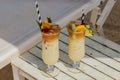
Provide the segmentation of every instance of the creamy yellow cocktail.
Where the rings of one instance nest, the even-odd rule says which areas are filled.
[[[44,76],[49,77],[54,77],[58,75],[60,71],[58,69],[54,68],[54,66],[57,62],[59,58],[59,36],[61,29],[59,26],[60,25],[53,24],[50,18],[47,17],[45,21],[40,23],[40,22],[37,21],[38,25],[39,25],[42,36],[42,58],[44,63],[48,66],[46,70],[46,72],[49,74],[43,73],[42,73]]]
[[[85,42],[84,38],[80,39],[81,40],[77,39],[76,40],[70,39],[69,42],[69,50],[68,51],[70,59],[74,61],[78,62],[84,57],[85,53]]]
[[[80,25],[76,23],[73,21],[74,22],[70,22],[67,26],[67,28],[69,35],[69,43],[68,50],[68,54],[70,58],[74,63],[73,66],[78,67],[79,67],[79,63],[82,58],[84,57],[85,53],[85,29],[84,25]]]
[[[48,28],[44,28],[44,27],[43,25],[42,38],[42,58],[44,62],[48,65],[53,65],[58,61],[59,57],[59,47],[58,43],[60,42],[58,42],[60,31],[60,27],[57,25],[50,25],[50,27]]]

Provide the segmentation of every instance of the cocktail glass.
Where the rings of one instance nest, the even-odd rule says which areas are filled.
[[[46,71],[46,72],[52,76],[54,76],[58,75],[58,71],[54,70],[54,66],[57,62],[59,58],[59,41],[58,43],[59,39],[60,30],[61,30],[59,26],[57,25],[53,25],[53,24],[49,27],[51,28],[44,28],[43,26],[42,35],[42,58],[44,62],[44,63],[48,65],[48,67]]]
[[[73,32],[71,25],[74,24],[76,25],[74,26],[79,26],[79,24],[74,21],[70,22],[67,26],[67,28],[69,35],[69,41],[68,50],[68,54],[70,58],[73,62],[72,67],[74,68],[73,72],[76,72],[74,71],[75,69],[80,67],[80,60],[84,57],[85,53],[85,30],[82,24],[82,26],[79,28],[82,28],[77,31],[78,30],[74,31]]]

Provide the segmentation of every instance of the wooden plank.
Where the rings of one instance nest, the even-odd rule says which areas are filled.
[[[91,63],[89,65],[92,65],[94,67],[95,63],[96,65],[100,65],[98,67],[95,68],[98,68],[98,70],[102,71],[103,72],[115,78],[117,77],[117,78],[120,78],[114,74],[112,73],[115,72],[116,74],[120,74],[119,72],[115,71],[115,70],[107,66],[104,64],[94,59],[92,59],[91,57],[87,58],[87,60],[84,62],[89,63],[88,61],[90,61],[92,59],[93,61],[91,61]],[[67,37],[65,35],[61,35],[62,36],[62,39],[61,40],[65,41],[66,43],[68,43],[67,39],[63,37]],[[105,68],[107,71],[104,71]],[[92,65],[94,61],[94,65]],[[112,71],[114,71],[112,72]],[[64,50],[64,49],[63,49]],[[90,59],[90,60],[89,60]],[[88,61],[87,60],[88,60]]]
[[[82,71],[90,76],[95,78],[96,79],[103,80],[104,77],[104,80],[113,80],[113,79],[107,76],[102,73],[87,65],[83,63],[81,64],[84,64],[80,66],[84,69],[81,69],[80,67],[80,71]],[[65,49],[64,50],[66,53],[63,53],[61,50],[60,53],[60,60],[61,60],[69,64],[70,66],[72,64],[70,59],[69,58],[67,54],[66,55],[67,52],[67,48],[66,45],[61,42],[60,41],[60,46]],[[39,51],[37,49],[34,51]],[[41,44],[37,45],[40,46],[40,45]],[[87,71],[86,69],[87,66]],[[94,70],[94,74],[93,72]],[[88,70],[88,68],[89,68],[89,69]]]
[[[57,63],[55,66],[57,66],[59,69],[68,75],[77,79],[77,80],[82,79],[82,80],[94,80],[91,78],[83,73],[80,73],[80,74],[75,74],[68,71],[65,66],[63,66],[61,63]],[[37,56],[41,58],[41,56],[38,56],[40,54],[41,50],[37,48],[31,49],[30,52],[31,52]],[[61,66],[60,66],[61,65]],[[63,67],[62,66],[63,66]],[[63,68],[64,67],[64,68]],[[66,80],[67,80],[67,79]]]
[[[103,27],[103,25],[108,17],[116,1],[117,0],[108,0],[107,3],[104,8],[99,18],[98,17],[98,21],[96,21],[97,29],[97,30],[101,36],[105,37],[103,30],[104,32]]]
[[[93,67],[105,74],[114,79],[115,79],[119,80],[120,78],[120,76],[117,75],[120,75],[120,72],[118,72],[111,68],[105,65],[100,62],[99,62],[96,60],[86,55],[87,58],[83,58],[83,60],[81,60]]]
[[[66,66],[65,66],[63,62],[59,62],[57,63],[59,64],[55,65],[63,71],[72,76],[76,78],[76,80],[96,80],[94,79],[93,79],[82,73],[83,72],[78,73],[74,73],[70,72]]]
[[[95,32],[97,32],[96,22],[98,18],[98,16],[100,12],[100,8],[98,7],[97,7],[91,11],[90,22],[92,25]]]
[[[33,66],[41,70],[45,71],[47,67],[43,62],[43,61],[37,58],[28,52],[27,52],[23,54],[19,57],[21,58],[25,61],[32,65]]]
[[[83,71],[93,77],[100,80],[103,80],[104,77],[104,80],[113,80],[113,79],[109,77],[98,71],[87,65],[83,63],[81,64],[84,64],[80,66],[84,69],[82,69],[80,68],[81,71]],[[67,63],[71,64],[71,62],[69,58],[68,59],[68,55],[60,51],[60,60],[62,60]],[[63,47],[61,48],[67,49],[66,45],[64,44],[60,42],[60,44],[62,44],[64,45],[60,45]],[[37,51],[37,50],[38,49],[34,50]],[[86,68],[87,66],[87,70]],[[40,47],[40,44],[39,45]],[[67,50],[66,49],[66,51],[67,51]],[[89,69],[88,70],[88,68],[89,68]],[[93,73],[93,71],[94,71],[94,72]]]
[[[95,26],[96,22],[97,19],[100,12],[100,8],[98,7],[97,7],[91,11],[91,13],[90,22],[93,23],[91,24]]]
[[[24,75],[24,79],[22,80],[26,80],[25,78],[27,78],[27,80],[36,80],[37,79],[35,79],[22,71],[23,70],[19,70],[19,75],[20,73],[23,77]],[[19,79],[21,80],[23,79]]]
[[[35,67],[39,70],[40,68],[41,72],[43,70],[44,72],[47,68],[47,67],[39,57],[40,56],[36,57],[35,57],[33,52],[33,56],[31,53],[26,53],[28,54],[24,54],[21,56],[22,58],[23,59]],[[62,72],[61,71],[59,75],[54,78],[58,80],[63,80],[64,76],[66,80],[74,80],[74,78],[70,77]],[[37,50],[38,52],[38,56],[40,53],[39,52],[41,51]],[[35,48],[34,47],[34,49],[35,49]],[[42,74],[41,73],[41,75],[42,75]]]
[[[102,54],[94,50],[89,47],[86,46],[86,50],[87,54],[91,56],[92,57],[93,57],[97,60],[110,67],[119,72],[120,72],[120,66],[119,68],[120,64],[120,63]],[[112,64],[111,65],[111,63],[112,63]]]
[[[74,80],[73,76],[74,77],[77,79],[88,80],[100,79],[98,80],[111,80],[115,79],[119,80],[120,78],[118,75],[120,75],[119,68],[119,62],[116,61],[110,58],[109,57],[102,54],[98,51],[96,51],[90,47],[88,46],[86,46],[86,50],[87,52],[85,56],[81,62],[81,66],[79,70],[82,72],[78,75],[70,73],[67,68],[66,65],[69,66],[71,65],[71,61],[67,55],[67,51],[68,37],[62,34],[61,33],[60,40],[60,60],[55,66],[61,70],[61,74],[60,72],[59,76],[55,77],[55,79],[62,80],[63,80],[63,77],[66,80]],[[28,62],[32,63],[33,66],[40,69],[45,69],[44,63],[40,60],[38,60],[42,58],[41,55],[41,50],[38,48],[42,46],[41,45],[40,42],[37,46],[39,47],[37,47],[32,48],[29,52],[31,53],[24,54],[24,56],[22,54],[22,58],[26,59]],[[102,45],[98,43],[100,47],[101,45],[102,47]],[[106,48],[110,50],[112,49],[108,48]],[[112,51],[116,53],[118,52]],[[93,43],[95,44],[98,42]],[[26,54],[27,57],[25,57]],[[112,65],[114,63],[116,64]],[[67,33],[66,31],[65,34]],[[109,63],[113,63],[111,64]],[[94,74],[93,72],[94,70]],[[96,57],[97,56],[99,57]],[[35,58],[32,58],[33,57]],[[36,59],[37,58],[39,59]]]
[[[83,63],[84,61],[80,63],[84,64],[80,66],[82,67],[84,72],[85,72],[91,76],[92,76],[97,79],[102,80],[103,80],[104,77],[104,80],[110,80],[111,79],[112,80],[112,78],[111,78],[106,75],[102,73],[97,70],[96,70],[93,68]],[[69,59],[67,59],[68,57],[68,55],[62,52],[59,53],[63,55],[62,56],[63,61],[67,62],[67,63],[71,64]],[[63,49],[61,50],[64,50],[67,54],[67,49],[66,45],[61,42],[60,43]],[[86,57],[87,56],[83,57],[86,58]],[[94,70],[94,74],[93,72]],[[87,68],[86,69],[86,67],[87,67]],[[88,70],[88,68],[89,68],[89,69]]]
[[[19,74],[19,69],[13,65],[12,64],[13,76],[14,80],[25,80],[25,78]]]
[[[86,51],[90,53],[92,53],[92,55],[90,56],[96,57],[96,58],[104,63],[106,63],[106,64],[111,66],[119,70],[120,70],[120,66],[119,68],[120,64],[120,57],[119,59],[120,55],[120,54],[117,53],[111,50],[106,47],[100,45],[90,40],[86,40],[86,43],[90,46],[86,46]],[[110,64],[113,63],[115,64]],[[88,42],[89,41],[91,42]],[[105,54],[105,55],[104,56],[104,54]]]
[[[120,61],[120,57],[119,59],[120,56],[120,53],[115,51],[108,47],[104,45],[100,44],[96,41],[90,38],[86,38],[86,44],[90,46],[91,46],[97,50],[98,50],[111,57],[112,57],[117,60]]]
[[[47,78],[42,75],[39,75],[43,72],[39,70],[31,65],[28,64],[30,63],[28,63],[23,60],[19,58],[16,58],[16,59],[11,62],[11,63],[21,70],[23,70],[23,71],[31,76],[32,76],[38,79],[39,80],[43,79],[44,80],[56,80],[52,78]],[[22,66],[21,67],[21,65],[22,65]]]
[[[107,47],[113,50],[118,53],[120,53],[120,45],[115,43],[116,42],[113,42],[109,40],[99,36],[95,35],[94,37],[89,37],[94,40]]]
[[[101,28],[105,22],[111,11],[116,1],[117,0],[108,0],[106,5],[104,9],[103,10],[102,15],[101,13],[100,17],[96,23],[99,27],[100,26],[99,30],[101,30]]]
[[[111,62],[111,61],[117,64],[117,65],[112,65],[120,70],[118,67],[118,65],[120,65],[118,62],[120,61],[120,58],[119,58],[120,54],[110,49],[111,49],[105,46],[102,45],[88,38],[86,38],[86,44],[87,44],[87,46],[91,47],[92,48],[91,50],[94,49],[94,51],[96,51],[97,52],[98,53],[98,52],[101,52],[101,54],[95,54],[96,56],[95,57],[103,56],[102,57],[107,57],[106,61],[102,59],[102,62],[108,63],[107,64],[109,65],[110,63],[109,62]],[[61,35],[62,37],[66,37]],[[97,52],[97,51],[99,51]],[[86,50],[87,50],[87,49]],[[89,50],[88,50],[89,51]],[[117,61],[117,62],[116,62]]]

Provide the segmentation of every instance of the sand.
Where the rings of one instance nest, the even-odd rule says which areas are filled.
[[[103,26],[104,31],[106,38],[120,44],[120,0],[117,0],[117,1],[111,12],[106,21],[104,25]]]

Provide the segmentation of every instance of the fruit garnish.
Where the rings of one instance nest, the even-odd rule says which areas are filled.
[[[42,32],[42,23],[40,23],[40,22],[36,20],[37,23],[41,32]]]
[[[86,28],[85,35],[86,36],[93,36],[94,34],[92,28],[91,29],[90,25],[86,25],[85,28]]]
[[[76,32],[76,28],[75,24],[72,24],[71,27],[72,27],[72,31],[75,32]]]
[[[76,27],[77,31],[77,32],[84,31],[85,31],[85,25],[80,25]]]
[[[43,30],[48,29],[50,29],[52,24],[52,20],[48,17],[46,17],[46,20],[42,22],[40,22],[36,20],[37,23],[39,27],[41,32],[43,32]]]
[[[87,29],[91,29],[90,25],[86,25],[86,27]]]
[[[49,23],[53,23],[52,22],[51,18],[47,17],[46,18],[45,22]]]
[[[48,30],[51,26],[51,23],[43,22],[42,23],[43,28],[48,28]]]

